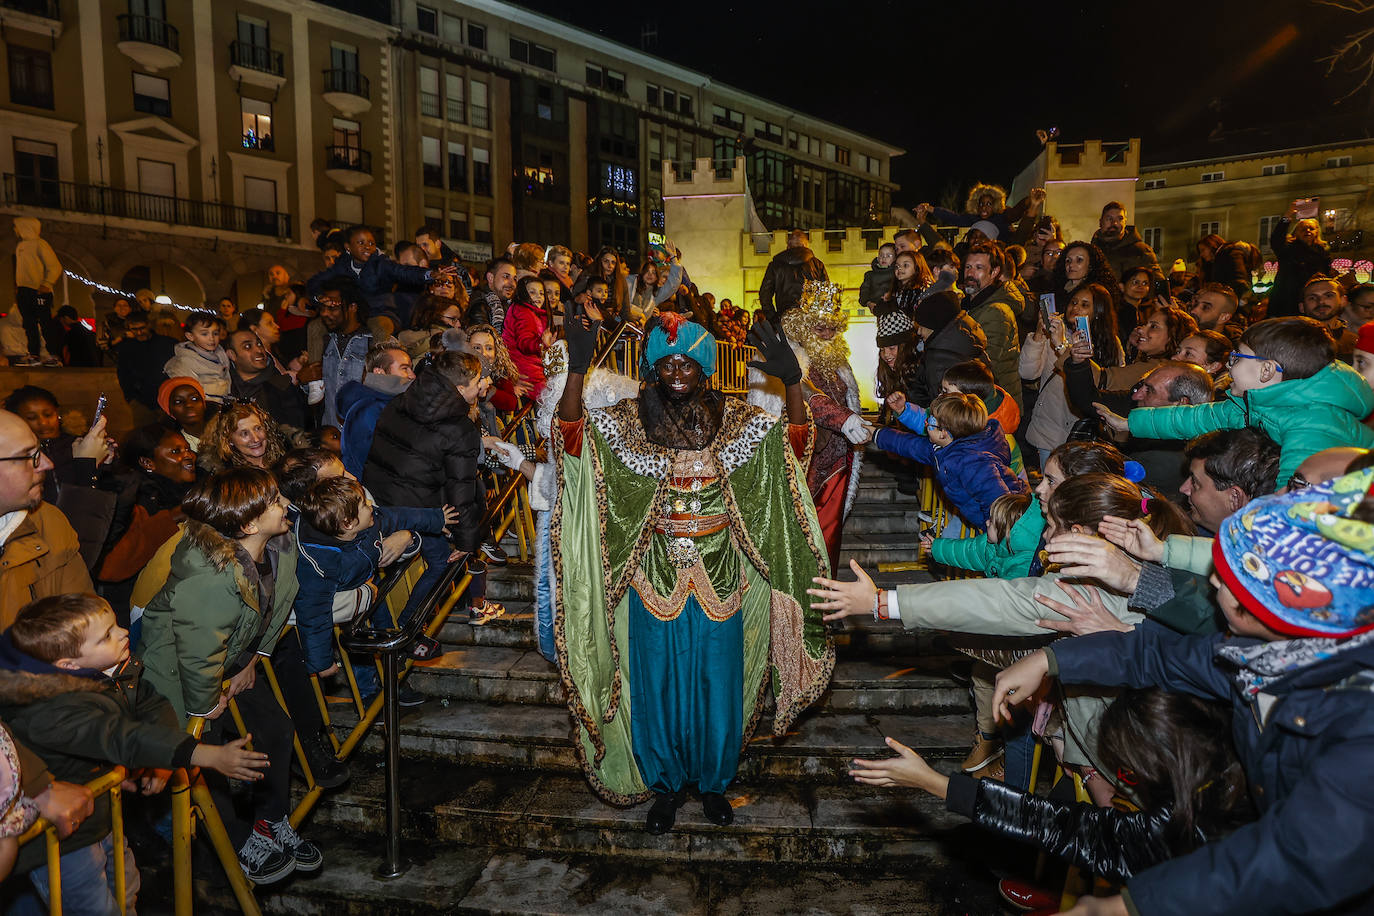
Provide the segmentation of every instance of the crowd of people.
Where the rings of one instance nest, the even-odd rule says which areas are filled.
[[[245,874],[259,885],[323,867],[325,854],[289,823],[293,735],[320,786],[346,783],[309,680],[342,678],[334,625],[391,617],[376,601],[381,570],[421,555],[426,569],[396,623],[418,614],[427,588],[456,563],[473,576],[463,606],[478,626],[505,612],[485,595],[485,571],[508,560],[484,521],[494,473],[523,473],[537,514],[536,644],[561,674],[590,785],[612,803],[652,800],[645,828],[662,834],[693,786],[712,822],[734,819],[726,793],[772,678],[777,735],[823,692],[835,661],[825,624],[859,616],[944,632],[969,658],[977,728],[958,773],[942,776],[893,735],[894,758],[853,762],[859,783],[923,788],[984,827],[1042,846],[1122,889],[1081,903],[1081,913],[1358,911],[1374,902],[1359,856],[1374,824],[1359,755],[1370,735],[1374,668],[1374,287],[1334,273],[1316,222],[1286,216],[1270,241],[1280,272],[1268,295],[1255,290],[1256,247],[1211,234],[1197,243],[1195,262],[1161,266],[1118,202],[1107,203],[1091,240],[1065,240],[1039,188],[1011,207],[1000,187],[978,184],[962,213],[927,206],[877,252],[857,299],[876,319],[878,414],[863,411],[849,356],[843,295],[800,229],[765,269],[755,312],[697,289],[676,246],[655,244],[634,270],[618,253],[521,242],[474,270],[425,227],[383,251],[374,228],[313,223],[321,269],[304,279],[277,265],[267,273],[259,307],[176,311],[143,294],[117,299],[92,331],[51,305],[59,267],[35,220],[17,217],[21,333],[4,339],[15,366],[113,364],[135,426],[116,443],[102,415],[73,429],[53,392],[33,383],[7,393],[0,421],[0,779],[6,801],[0,848],[11,897],[49,894],[42,845],[14,841],[41,814],[62,832],[62,901],[71,914],[115,910],[110,817],[80,786],[110,765],[128,766],[157,833],[167,830],[156,798],[173,767],[202,766]],[[937,486],[949,521],[916,537],[942,581],[879,590],[861,567],[838,579],[843,531],[864,459],[885,462],[909,486]],[[1044,740],[1097,807],[1032,794],[1031,757]],[[745,400],[711,391],[718,341],[756,347]],[[640,344],[636,378],[598,368],[605,346]],[[1027,908],[1053,906],[1042,890],[1006,878],[1003,894]],[[372,664],[354,668],[364,703],[383,687]],[[499,421],[528,405],[533,416],[515,437]],[[139,874],[128,849],[124,890],[132,906]],[[426,696],[399,684],[401,705],[423,705]],[[260,673],[270,657],[284,704]],[[185,732],[192,716],[208,722],[199,740]]]

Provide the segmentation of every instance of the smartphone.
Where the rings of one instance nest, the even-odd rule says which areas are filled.
[[[1087,315],[1079,315],[1075,320],[1076,332],[1081,333],[1085,342],[1091,345],[1091,339],[1089,327],[1089,320]]]
[[[1041,293],[1039,297],[1039,301],[1047,330],[1051,319],[1057,312],[1055,305],[1055,295],[1053,292]]]
[[[1294,205],[1298,219],[1309,219],[1318,217],[1320,202],[1320,197],[1310,197],[1295,200]]]
[[[107,404],[107,400],[106,395],[102,392],[98,397],[97,403],[91,424],[92,427],[98,423],[105,411]]]

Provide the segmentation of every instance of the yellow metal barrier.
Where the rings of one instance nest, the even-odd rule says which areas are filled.
[[[127,888],[125,873],[124,837],[122,810],[122,786],[128,771],[120,765],[85,785],[94,797],[109,793],[110,800],[111,837],[114,857],[115,895],[121,914],[125,913]],[[49,911],[52,916],[61,916],[63,911],[61,881],[61,849],[56,827],[43,818],[39,818],[17,839],[20,847],[40,836],[44,836],[48,873],[49,895]]]

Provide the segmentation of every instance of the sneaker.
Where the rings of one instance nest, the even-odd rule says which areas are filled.
[[[41,359],[41,365],[44,367],[61,367],[63,364],[59,358],[51,356]]]
[[[997,781],[1005,781],[1005,760],[999,759],[994,762],[973,773],[968,774],[977,779],[987,779]]]
[[[31,355],[25,355],[10,358],[10,365],[17,367],[26,367],[39,365],[41,361],[39,357]]]
[[[297,866],[294,856],[283,851],[272,837],[272,832],[266,821],[258,821],[248,839],[238,853],[239,860],[246,877],[256,885],[271,884],[284,879],[294,872]]]
[[[416,707],[424,704],[428,699],[427,695],[404,685],[398,685],[397,690],[397,702],[400,707]]]
[[[495,619],[505,615],[506,609],[499,603],[487,600],[482,607],[471,607],[469,611],[469,623],[474,626],[481,626]]]
[[[479,549],[482,556],[490,565],[498,567],[503,567],[507,565],[508,561],[508,557],[504,550],[498,545],[493,543],[484,542]]]
[[[979,733],[976,743],[960,765],[962,771],[966,773],[974,773],[990,765],[1004,754],[1005,749],[1003,744],[998,740],[985,737]]]
[[[294,829],[287,818],[274,822],[259,821],[259,825],[265,823],[270,829],[274,839],[284,853],[292,858],[295,870],[303,872],[311,872],[319,870],[324,862],[321,851],[312,843],[303,839]]]
[[[335,788],[342,785],[349,780],[351,774],[346,763],[338,759],[330,742],[323,732],[318,732],[312,736],[300,736],[301,745],[316,785],[329,789]]]

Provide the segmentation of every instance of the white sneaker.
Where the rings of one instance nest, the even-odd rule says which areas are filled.
[[[259,821],[243,846],[238,852],[238,858],[245,874],[253,883],[259,885],[275,883],[287,877],[296,870],[296,860],[291,853],[283,851],[271,835],[261,832],[268,826],[266,821]]]

